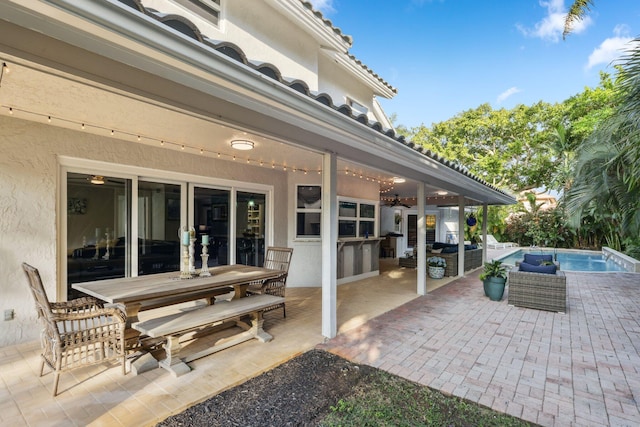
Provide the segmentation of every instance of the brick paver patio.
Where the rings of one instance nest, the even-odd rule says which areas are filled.
[[[561,314],[509,306],[507,302],[507,290],[502,302],[494,302],[485,297],[476,271],[468,276],[411,301],[319,346],[353,361],[374,366],[436,389],[545,426],[640,426],[640,275],[619,273],[593,274],[567,272],[568,309],[566,314]]]

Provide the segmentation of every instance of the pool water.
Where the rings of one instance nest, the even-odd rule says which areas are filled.
[[[602,272],[613,271],[626,271],[623,267],[610,260],[605,260],[601,252],[587,251],[567,251],[557,250],[556,254],[557,260],[560,264],[561,270],[570,271]],[[505,257],[499,259],[503,264],[515,265],[515,261],[522,261],[524,257],[524,253],[541,254],[549,254],[554,255],[554,250],[535,249],[529,250],[525,250],[521,249]]]

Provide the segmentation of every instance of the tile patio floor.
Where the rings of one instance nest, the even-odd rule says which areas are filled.
[[[117,366],[99,366],[63,373],[60,382],[60,396],[50,397],[52,374],[38,378],[38,342],[0,348],[0,425],[23,426],[140,426],[151,425],[194,404],[263,372],[305,351],[318,346],[357,362],[370,364],[424,384],[543,425],[555,426],[576,425],[640,426],[638,398],[640,394],[640,274],[568,274],[568,311],[564,315],[510,307],[505,300],[493,303],[483,296],[476,272],[453,282],[428,280],[429,295],[415,297],[415,270],[389,268],[378,277],[340,286],[338,290],[338,337],[326,342],[320,333],[320,290],[316,288],[292,288],[287,290],[287,320],[282,320],[279,310],[266,314],[265,329],[275,337],[273,341],[263,344],[254,340],[190,363],[193,371],[176,379],[161,368],[137,376],[123,375]],[[208,342],[201,339],[188,345],[195,351]]]

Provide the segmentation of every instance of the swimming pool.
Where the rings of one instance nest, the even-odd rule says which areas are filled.
[[[604,272],[615,271],[626,271],[624,267],[615,263],[611,260],[606,260],[601,252],[578,250],[562,250],[558,249],[555,253],[557,261],[560,262],[561,270],[568,271]],[[520,249],[504,257],[499,259],[503,264],[514,265],[516,261],[521,261],[524,257],[524,253],[541,254],[550,254],[554,255],[554,249]]]

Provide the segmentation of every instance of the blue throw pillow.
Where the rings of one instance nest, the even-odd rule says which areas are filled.
[[[465,244],[465,250],[472,250],[477,249],[477,245],[475,244]]]
[[[547,265],[535,265],[524,262],[520,263],[519,270],[525,272],[531,272],[549,274],[556,274],[557,267],[555,264]]]
[[[457,253],[458,251],[458,247],[456,246],[447,246],[443,248],[441,253],[445,254],[446,253]]]
[[[432,248],[434,249],[447,248],[451,247],[456,248],[456,252],[457,250],[458,244],[445,243],[439,242],[435,242],[432,244]]]
[[[537,254],[524,254],[524,262],[530,264],[535,265],[539,265],[543,262],[553,262],[553,258],[551,254],[547,255]]]

